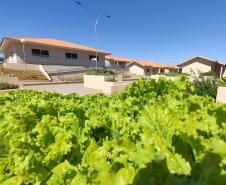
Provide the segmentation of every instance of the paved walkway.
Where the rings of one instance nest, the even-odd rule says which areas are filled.
[[[93,94],[98,93],[102,93],[102,92],[97,90],[86,88],[84,87],[84,83],[72,83],[68,84],[52,84],[34,85],[23,86],[22,88],[24,89],[35,90],[41,91],[54,92],[60,93],[66,95],[66,94],[77,93],[81,95]],[[132,83],[134,81],[126,81],[128,82],[123,82],[128,85]]]
[[[102,92],[94,89],[85,88],[83,83],[72,83],[70,84],[57,84],[49,85],[51,84],[45,85],[38,85],[24,86],[23,89],[36,90],[40,91],[55,92],[60,93],[66,95],[66,94],[77,93],[81,95],[91,94],[100,93]]]

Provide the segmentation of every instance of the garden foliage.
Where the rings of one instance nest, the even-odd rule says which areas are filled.
[[[174,82],[161,79],[157,81],[141,79],[135,82],[123,92],[108,97],[101,94],[82,96],[74,94],[65,96],[57,94],[21,90],[0,95],[0,183],[4,185],[36,184],[61,185],[67,184],[76,185],[169,185],[226,185],[226,106],[222,104],[216,104],[211,97],[194,95],[194,86],[187,81],[179,80]]]

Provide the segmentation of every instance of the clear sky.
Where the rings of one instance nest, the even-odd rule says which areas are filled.
[[[70,41],[94,47],[96,47],[94,32],[94,19],[91,14],[99,15],[108,14],[113,17],[110,19],[104,18],[99,22],[98,29],[98,48],[111,51],[113,55],[133,58],[150,60],[165,63],[178,63],[197,55],[202,55],[212,59],[226,62],[226,0],[81,0],[83,6],[78,6],[74,0],[0,0],[0,39],[5,36],[19,36],[42,37],[47,37]]]

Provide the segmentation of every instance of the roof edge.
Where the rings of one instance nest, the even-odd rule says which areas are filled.
[[[94,51],[87,49],[71,48],[72,47],[63,46],[59,46],[51,44],[39,43],[38,42],[26,41],[26,43],[31,43],[40,45],[49,46],[60,48],[66,48],[74,50],[84,51],[91,52],[95,52],[96,49],[98,53],[102,53],[107,55],[111,55],[113,53],[99,49],[93,48],[89,46],[78,44],[76,45],[80,45],[86,47],[92,48]],[[19,39],[28,38],[34,38],[32,37],[17,37],[18,39],[13,38],[15,37],[4,37],[4,39],[10,40],[15,42],[19,42],[18,38]],[[36,39],[51,39],[59,41],[68,42],[68,43],[77,44],[75,43],[66,41],[50,38],[41,38],[33,37]]]
[[[216,63],[223,65],[226,65],[226,64],[224,64],[216,60],[209,59],[209,58],[198,55],[196,56],[195,56],[177,65],[181,67],[182,65],[196,58],[199,58],[207,60],[211,62]]]

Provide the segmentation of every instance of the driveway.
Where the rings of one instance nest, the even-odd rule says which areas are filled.
[[[102,93],[102,91],[100,91],[92,89],[86,88],[84,87],[84,83],[70,83],[68,84],[55,84],[31,85],[26,86],[28,85],[22,87],[23,89],[36,90],[41,91],[54,92],[66,95],[66,94],[77,93],[81,95],[93,94],[98,93]],[[132,81],[125,81],[127,82],[123,82],[128,85],[132,83]]]

